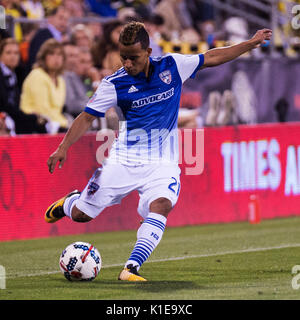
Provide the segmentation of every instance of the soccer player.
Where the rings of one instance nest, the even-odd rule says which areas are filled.
[[[84,135],[96,117],[103,117],[109,108],[116,107],[124,121],[118,136],[114,142],[109,156],[96,171],[82,192],[75,190],[51,205],[45,213],[45,220],[50,223],[54,222],[66,216],[77,222],[87,222],[95,218],[107,207],[117,203],[134,190],[138,190],[140,198],[138,212],[145,219],[137,231],[137,240],[132,252],[119,275],[119,280],[136,281],[147,281],[137,272],[160,242],[164,232],[168,215],[177,201],[180,188],[180,170],[178,166],[178,142],[176,133],[179,104],[182,85],[187,78],[193,78],[198,70],[219,65],[234,59],[270,39],[272,31],[268,29],[259,30],[250,40],[229,47],[212,49],[203,54],[195,55],[168,54],[162,57],[154,58],[150,57],[149,36],[143,24],[138,22],[132,22],[124,26],[119,38],[119,46],[120,56],[123,67],[110,76],[104,78],[82,113],[74,121],[57,149],[49,158],[47,164],[51,174],[59,161],[61,167],[66,160],[68,148]]]

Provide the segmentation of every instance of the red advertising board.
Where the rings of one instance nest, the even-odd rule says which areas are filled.
[[[204,169],[201,175],[198,170],[192,170],[194,165],[183,156],[180,197],[167,222],[167,226],[177,226],[193,224],[222,223],[237,221],[244,221],[248,219],[250,196],[257,195],[262,219],[298,215],[300,210],[300,145],[299,141],[300,125],[296,123],[277,124],[215,128],[204,128]],[[78,233],[134,229],[138,228],[140,217],[137,213],[138,195],[134,192],[124,199],[121,204],[106,209],[95,219],[88,223],[76,223],[66,218],[54,224],[45,224],[43,216],[46,209],[51,203],[74,189],[82,190],[97,167],[96,152],[100,144],[95,134],[88,134],[71,147],[68,153],[68,158],[61,170],[57,168],[53,174],[49,174],[46,162],[49,156],[56,148],[63,136],[36,135],[13,137],[0,137],[0,240],[26,239]],[[197,161],[196,140],[196,131],[192,136],[183,131],[182,139],[183,147],[193,145],[193,152]],[[192,143],[183,138],[188,136],[192,139]]]
[[[251,195],[257,195],[262,219],[281,217],[300,214],[300,145],[299,140],[300,124],[267,124],[256,126],[242,126],[205,129],[205,136],[204,171],[200,176],[183,176],[182,181],[182,190],[181,198],[174,213],[177,224],[181,220],[181,224],[186,217],[186,222],[191,224],[218,223],[237,221],[243,221],[248,219],[250,199]],[[185,214],[181,217],[179,212],[184,210]]]

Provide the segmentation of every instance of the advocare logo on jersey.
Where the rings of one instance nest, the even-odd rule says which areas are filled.
[[[173,96],[174,94],[174,88],[172,87],[171,89],[161,93],[154,95],[146,97],[136,100],[132,102],[132,108],[139,108],[145,106],[145,105],[161,101],[166,100]]]

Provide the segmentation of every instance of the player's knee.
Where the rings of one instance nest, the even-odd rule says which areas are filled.
[[[170,200],[162,197],[157,199],[152,202],[151,203],[149,208],[150,210],[150,212],[158,213],[163,215],[166,217],[172,209],[172,204]]]
[[[80,210],[75,206],[74,206],[72,210],[72,220],[78,222],[87,222],[93,219],[87,215]]]

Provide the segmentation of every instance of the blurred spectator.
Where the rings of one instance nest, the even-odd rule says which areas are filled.
[[[57,8],[62,5],[63,1],[64,0],[42,0],[42,4],[44,8],[45,12],[45,15],[48,16],[48,13],[52,11],[53,9]]]
[[[274,108],[276,112],[277,120],[279,122],[285,122],[287,121],[287,117],[289,108],[289,104],[286,98],[281,97],[276,103]]]
[[[2,40],[10,37],[9,33],[4,29],[1,29],[0,27],[0,42]]]
[[[141,19],[141,18],[137,13],[134,8],[129,7],[125,7],[118,10],[117,19],[125,23],[127,23],[131,21],[140,21]]]
[[[111,2],[110,0],[84,0],[85,4],[90,12],[92,12],[103,17],[116,17],[117,13],[117,10],[112,7]]]
[[[111,3],[112,7],[118,9],[116,10],[120,10],[123,8],[132,7],[136,10],[143,10],[149,2],[149,0],[111,0]],[[155,2],[159,2],[159,0],[158,1]]]
[[[66,118],[62,113],[65,101],[66,93],[66,87],[65,82],[62,76],[65,60],[65,56],[62,44],[54,39],[48,39],[41,47],[37,55],[37,61],[32,70],[23,83],[21,98],[21,109],[26,113],[35,113],[45,117],[51,121],[52,128],[50,131],[53,133],[66,131],[68,126],[68,122]]]
[[[37,53],[44,42],[52,37],[58,41],[62,41],[65,34],[66,34],[68,26],[68,22],[70,15],[64,6],[60,6],[60,7],[53,9],[49,14],[47,18],[47,26],[38,30],[32,39],[29,49],[29,60],[28,65],[30,70],[31,69],[35,61]]]
[[[63,5],[64,3],[64,5],[68,11],[71,17],[75,18],[79,18],[84,16],[85,15],[84,4],[82,0],[64,0]]]
[[[123,22],[118,20],[114,20],[103,25],[103,38],[98,42],[94,46],[92,50],[93,61],[95,66],[100,70],[102,70],[103,75],[107,75],[112,73],[122,67],[119,54],[118,43],[120,33],[123,27]]]
[[[100,75],[98,70],[93,66],[91,52],[86,48],[79,48],[70,42],[64,44],[64,48],[66,56],[66,69],[64,76],[66,83],[66,93],[65,112],[69,115],[71,115],[73,119],[79,115],[84,109],[89,99],[97,88],[100,83]],[[104,126],[114,130],[118,130],[118,121],[119,119],[113,108],[107,111],[106,116],[107,125],[103,120],[101,125],[98,119],[93,122],[92,129],[98,129]]]
[[[44,8],[40,0],[23,0],[21,3],[21,7],[24,9],[27,14],[27,17],[31,19],[43,19],[45,15]]]
[[[238,17],[229,17],[224,23],[224,31],[226,32],[227,36],[227,40],[228,40],[233,44],[239,43],[243,41],[246,41],[249,37],[248,23],[245,19]]]
[[[23,32],[23,38],[20,44],[21,61],[24,66],[28,64],[29,58],[29,49],[31,41],[38,29],[38,24],[30,23],[25,23],[22,28]]]
[[[215,19],[215,13],[214,6],[213,5],[203,1],[195,0],[188,0],[190,1],[186,1],[186,6],[189,13],[192,21],[192,25],[194,29],[201,33],[203,29],[204,24],[210,23],[214,21]]]
[[[91,30],[86,26],[83,24],[76,24],[72,29],[70,40],[73,44],[79,47],[84,47],[89,49],[92,47],[93,41],[93,34]]]
[[[197,128],[198,126],[197,118],[199,113],[200,112],[196,109],[179,108],[178,119],[178,127],[181,128]]]
[[[107,23],[103,25],[103,35],[102,39],[93,46],[92,51],[93,63],[98,70],[100,70],[100,74],[101,78],[102,78],[113,73],[122,67],[120,59],[118,46],[119,40],[119,36],[124,24],[123,22],[117,19]],[[105,117],[106,119],[106,127],[113,130],[119,130],[119,118],[114,108],[110,108],[106,113]],[[103,127],[104,123],[100,126]]]
[[[184,29],[192,27],[192,23],[191,18],[183,0],[161,0],[155,8],[155,13],[162,15],[164,19],[164,33],[168,41],[169,40],[178,40],[181,34]]]
[[[203,22],[200,27],[200,33],[203,40],[206,41],[207,44],[209,49],[215,47],[215,40],[219,37],[220,31],[217,31],[216,29],[215,22],[210,20]],[[222,30],[223,36],[222,38],[226,37],[225,36],[225,32],[226,31]]]
[[[83,110],[86,104],[89,99],[88,94],[93,88],[87,88],[82,77],[86,69],[80,65],[82,59],[80,59],[80,49],[76,46],[70,42],[64,44],[64,49],[66,57],[64,77],[66,84],[66,91],[65,112],[70,115],[74,118],[78,116]],[[88,68],[91,66],[90,63]]]
[[[225,90],[222,95],[219,91],[214,91],[210,92],[208,99],[208,110],[205,121],[205,126],[218,126],[233,125],[238,124],[239,121],[237,113],[237,105],[235,96],[231,90]]]
[[[0,112],[0,136],[10,136],[10,130],[7,125],[6,120],[6,114],[4,112]]]
[[[11,38],[7,38],[0,43],[0,111],[6,113],[14,121],[15,131],[17,134],[30,133],[45,133],[46,131],[45,127],[46,121],[43,117],[38,116],[34,114],[26,114],[19,109],[20,97],[20,84],[15,70],[19,62],[20,56],[19,46],[16,40]],[[4,115],[2,119],[5,119]]]
[[[5,8],[5,12],[7,16],[12,16],[13,18],[26,17],[27,15],[26,11],[22,8],[21,4],[21,0],[1,0],[1,5]],[[13,35],[12,35],[19,43],[22,39],[22,29],[20,23],[16,23],[14,26]]]
[[[182,31],[181,40],[183,42],[185,42],[195,46],[197,46],[197,45],[201,39],[200,35],[195,29],[191,28],[188,28]]]
[[[102,63],[103,64],[103,68],[106,69],[110,70],[113,72],[117,71],[118,69],[122,67],[119,54],[118,46],[120,33],[123,27],[123,24],[117,21],[114,24],[113,22],[108,25],[104,26],[104,33],[105,35],[107,31],[108,38],[107,39],[106,46],[105,50],[106,50]]]
[[[94,68],[91,51],[89,49],[82,47],[84,48],[80,48],[79,57],[79,62],[76,69],[76,72],[81,78],[86,87],[86,93],[89,98],[93,95],[94,92],[97,88],[100,83],[101,78],[99,70],[95,67]]]
[[[237,70],[233,75],[232,79],[231,88],[232,93],[234,98],[235,114],[237,115],[239,123],[248,124],[253,124],[257,123],[258,98],[252,82],[247,72],[243,70]]]
[[[161,35],[163,31],[164,19],[161,15],[157,14],[149,14],[143,18],[144,23],[147,30],[149,34],[150,42],[150,46],[152,49],[152,56],[160,56],[164,53],[163,52],[161,48],[158,44],[161,38]]]
[[[66,59],[65,62],[65,70],[75,72],[77,68],[79,61],[79,56],[80,50],[78,46],[69,41],[70,42],[64,42],[63,45],[64,50]]]
[[[93,38],[93,42],[96,41],[100,40],[103,35],[103,28],[102,23],[92,21],[88,23],[87,22],[86,26],[90,31],[92,34]],[[88,17],[92,17],[90,18],[96,17],[92,14],[88,14]]]

